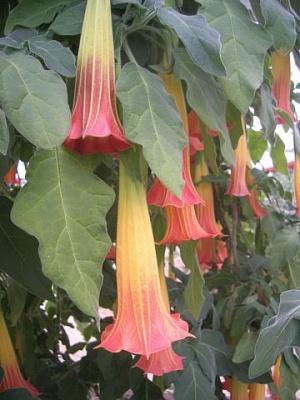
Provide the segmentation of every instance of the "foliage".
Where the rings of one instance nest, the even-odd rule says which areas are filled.
[[[197,129],[191,134],[197,137],[196,155],[191,151],[191,169],[193,173],[200,151],[210,171],[194,186],[211,185],[213,196],[212,210],[220,227],[220,234],[211,235],[198,252],[199,237],[156,246],[158,260],[164,260],[171,314],[179,313],[193,336],[173,343],[171,349],[183,359],[184,370],[175,370],[153,378],[134,366],[140,356],[123,351],[112,353],[103,348],[94,348],[101,342],[100,335],[116,318],[118,306],[117,261],[107,255],[112,244],[117,243],[120,156],[116,153],[83,155],[67,149],[64,143],[70,128],[79,47],[87,0],[2,0],[0,14],[0,310],[5,316],[23,374],[40,391],[40,400],[126,399],[162,400],[171,392],[175,399],[224,399],[223,381],[233,378],[248,385],[255,383],[268,384],[270,390],[283,400],[293,400],[300,385],[299,335],[300,241],[297,190],[300,180],[296,173],[296,161],[292,166],[286,162],[287,134],[299,135],[296,110],[299,99],[299,83],[292,81],[286,109],[276,97],[272,65],[274,52],[291,57],[296,69],[300,69],[300,9],[297,0],[111,0],[116,81],[116,107],[125,135],[136,155],[141,153],[139,177],[132,162],[133,179],[144,179],[148,190],[157,179],[177,198],[183,196],[185,188],[185,150],[189,141],[187,124],[191,130],[191,111],[196,113]],[[228,188],[238,166],[238,143],[245,132],[251,161],[247,164],[249,194],[254,189],[263,214],[257,215],[248,196],[233,196]],[[168,223],[163,207],[151,203],[149,210],[156,244],[161,242]],[[167,89],[166,77],[171,75],[181,82],[184,96],[183,109]],[[2,392],[0,384],[0,399],[35,399],[25,388],[14,388]],[[273,383],[272,368],[280,358],[280,386]],[[274,166],[273,170],[264,168],[261,161],[267,148]],[[8,175],[17,168],[26,170],[26,179]],[[209,262],[201,258],[212,245],[216,252]],[[0,358],[0,382],[6,372]]]

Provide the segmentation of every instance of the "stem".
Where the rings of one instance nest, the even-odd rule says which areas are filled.
[[[132,52],[128,43],[127,38],[123,41],[123,48],[129,60],[135,64],[138,65],[138,64]]]

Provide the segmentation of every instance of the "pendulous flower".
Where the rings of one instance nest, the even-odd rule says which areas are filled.
[[[178,321],[178,315],[171,315],[168,308],[164,302],[161,291],[155,246],[146,198],[146,191],[144,181],[137,172],[140,164],[140,160],[135,161],[135,157],[139,157],[139,149],[135,153],[131,150],[120,154],[119,190],[117,235],[117,255],[116,259],[117,275],[118,310],[115,322],[106,328],[101,337],[101,344],[97,347],[102,347],[111,352],[118,352],[123,350],[136,354],[141,354],[148,358],[152,353],[156,353],[170,347],[172,342],[180,340],[192,335],[187,332],[186,325],[184,321]]]
[[[28,390],[34,397],[38,397],[39,393],[37,389],[29,382],[25,380],[21,373],[13,346],[11,340],[4,317],[1,311],[0,314],[0,366],[3,371],[4,375],[0,383],[0,394],[6,390],[11,389],[24,388]]]
[[[224,236],[221,232],[216,223],[214,207],[214,201],[213,188],[211,182],[201,182],[202,178],[210,174],[209,172],[207,164],[205,160],[203,152],[199,152],[196,156],[194,165],[193,174],[196,189],[200,197],[204,200],[205,204],[199,204],[195,205],[196,213],[199,223],[204,230],[212,236]]]
[[[242,130],[242,134],[239,138],[237,146],[234,151],[235,159],[235,166],[231,167],[230,185],[226,193],[230,195],[240,197],[249,195],[249,193],[246,182],[246,170],[248,149],[247,146],[246,128],[245,125],[244,118],[245,117],[241,116]]]
[[[290,57],[290,53],[284,54],[278,51],[273,52],[271,61],[272,65],[272,73],[273,77],[272,92],[277,104],[277,107],[281,110],[285,111],[290,117],[295,122],[295,117],[290,105],[290,84],[291,78]],[[284,124],[286,122],[278,115],[276,115],[277,122],[280,124]]]
[[[183,358],[174,352],[172,346],[167,348],[156,353],[152,353],[147,359],[143,354],[134,366],[140,368],[146,373],[150,373],[157,376],[160,376],[166,373],[178,370],[184,370]],[[158,255],[159,272],[159,276],[161,287],[162,296],[165,304],[169,309],[169,300],[165,276],[164,273],[164,251],[160,253],[160,258]],[[182,328],[187,331],[188,327],[184,321],[179,321],[179,314],[175,314],[178,316],[178,322],[182,324]]]
[[[125,137],[117,114],[115,88],[115,68],[111,10],[110,0],[88,0],[85,13],[78,55],[73,108],[69,133],[64,143],[65,147],[83,154],[106,153],[121,151],[129,147],[129,143]]]
[[[254,184],[255,184],[254,179],[251,173],[251,160],[249,152],[248,153],[247,161],[246,176],[246,182],[248,186],[249,190],[249,194],[247,197],[250,206],[254,214],[255,218],[262,218],[266,216],[267,214],[267,210],[261,206],[259,202],[256,188]]]

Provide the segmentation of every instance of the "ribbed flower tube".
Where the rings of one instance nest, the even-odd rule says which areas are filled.
[[[147,358],[152,354],[170,347],[172,342],[180,340],[192,335],[187,332],[185,323],[178,320],[178,315],[172,316],[164,302],[161,292],[155,246],[146,198],[145,185],[139,175],[137,168],[139,162],[134,159],[139,156],[128,150],[126,154],[120,153],[119,190],[117,236],[117,252],[116,256],[117,276],[118,309],[115,322],[106,328],[102,335],[100,347],[112,352],[118,352],[122,350],[143,355]]]
[[[250,155],[248,151],[247,161],[246,176],[246,182],[249,189],[249,194],[247,197],[250,206],[252,210],[255,217],[256,218],[262,218],[266,216],[268,211],[264,208],[263,208],[258,199],[257,191],[255,186],[255,182],[253,177],[251,173],[251,168],[252,168]]]
[[[172,346],[171,346],[159,352],[151,354],[148,360],[143,354],[134,366],[142,369],[146,373],[150,373],[157,376],[160,376],[166,373],[178,370],[184,370],[183,362],[183,358],[174,352]],[[158,256],[159,271],[159,275],[161,287],[162,294],[165,305],[169,308],[169,300],[165,276],[164,273],[164,252],[162,252],[164,249],[159,249],[160,256]],[[183,321],[179,321],[179,314],[175,314],[178,316],[178,320],[182,325],[182,329],[188,330],[187,324]]]
[[[4,317],[0,310],[0,365],[3,371],[4,375],[3,379],[0,382],[0,394],[6,390],[11,389],[24,388],[28,390],[32,395],[32,396],[37,397],[39,393],[37,389],[29,382],[25,380],[20,371],[18,363],[14,349],[11,340]]]
[[[204,156],[203,152],[198,152],[195,158],[193,173],[194,182],[195,182],[196,189],[200,197],[204,200],[205,204],[199,204],[195,205],[196,213],[199,223],[204,230],[208,233],[213,236],[224,236],[219,229],[216,223],[214,207],[214,201],[213,188],[211,182],[201,182],[202,178],[210,174]]]
[[[235,378],[233,377],[231,381],[231,391],[230,400],[249,400],[248,391],[248,384],[240,382]]]
[[[236,165],[231,167],[231,171],[230,184],[228,189],[226,193],[230,195],[240,197],[249,195],[249,193],[246,182],[246,176],[247,156],[248,152],[246,130],[244,118],[245,117],[241,116],[242,130],[242,134],[239,138],[237,146],[235,150],[234,149],[235,161]]]
[[[249,400],[265,400],[266,394],[266,384],[254,383],[249,385]]]
[[[291,118],[293,120],[295,120],[295,117],[290,105],[290,86],[291,78],[290,57],[290,53],[284,54],[278,51],[274,51],[272,55],[271,61],[273,78],[274,78],[272,86],[272,92],[277,104],[277,107],[281,110],[285,111]],[[279,124],[283,124],[286,122],[278,115],[276,115],[277,121]]]
[[[69,133],[64,143],[66,147],[82,154],[107,153],[128,148],[129,143],[125,137],[116,110],[115,81],[115,72],[114,49],[112,28],[111,5],[110,0],[88,0],[85,13],[78,55],[73,108]]]

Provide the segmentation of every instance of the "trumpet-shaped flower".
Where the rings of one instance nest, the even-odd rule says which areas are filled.
[[[182,176],[184,181],[184,185],[181,198],[174,195],[171,191],[164,187],[158,178],[156,178],[147,195],[147,200],[148,204],[155,205],[160,207],[171,206],[179,207],[201,203],[203,202],[196,190],[192,181],[190,170],[190,161],[189,144],[183,149],[182,158],[182,163],[183,169]],[[188,135],[188,120],[185,102],[185,100],[182,89],[181,82],[175,78],[173,74],[160,74],[164,82],[166,91],[173,96],[183,123],[185,133]]]
[[[228,189],[226,193],[238,197],[245,196],[249,195],[249,193],[246,182],[246,170],[248,150],[247,145],[246,131],[245,124],[243,116],[241,116],[242,128],[242,134],[239,139],[237,146],[234,152],[235,158],[235,164],[237,165],[231,167],[231,171],[230,184]]]
[[[272,92],[277,104],[277,107],[281,110],[285,111],[291,118],[293,120],[295,120],[295,117],[290,105],[290,83],[291,79],[290,58],[290,53],[283,54],[278,51],[274,51],[272,55],[272,73],[273,77]],[[279,124],[284,124],[285,122],[281,117],[277,115],[276,117]]]
[[[246,182],[249,188],[249,194],[247,197],[250,206],[254,214],[255,218],[261,218],[266,217],[267,213],[266,209],[263,208],[259,202],[256,188],[254,185],[254,179],[251,173],[251,161],[249,153],[248,154],[248,163],[247,161],[248,166],[246,170]]]
[[[66,147],[82,154],[107,153],[125,149],[130,145],[125,137],[116,110],[114,54],[110,0],[88,0],[85,13],[79,49],[78,56],[73,108],[69,133],[64,143]]]
[[[198,194],[204,200],[205,204],[199,204],[195,205],[196,213],[199,222],[203,229],[207,232],[213,236],[223,236],[223,235],[217,226],[215,218],[213,188],[211,182],[201,182],[202,178],[208,175],[209,171],[203,154],[198,153],[194,166],[194,180]]]
[[[148,359],[150,354],[158,352],[170,347],[171,343],[192,335],[188,333],[183,321],[178,321],[177,316],[171,316],[169,310],[164,303],[161,292],[155,246],[146,198],[145,184],[135,174],[132,163],[128,166],[127,156],[133,156],[128,152],[120,157],[118,218],[117,229],[117,255],[116,259],[117,273],[118,310],[115,322],[106,328],[102,335],[100,347],[112,352],[117,352],[124,350],[136,354],[144,355]]]
[[[20,371],[17,359],[6,324],[3,314],[0,311],[0,365],[3,371],[4,376],[0,382],[0,393],[6,390],[11,389],[24,388],[28,390],[32,395],[32,396],[37,397],[39,393],[38,391],[32,384],[25,380]]]
[[[171,346],[159,352],[151,354],[148,359],[143,354],[134,366],[142,369],[146,373],[150,373],[159,376],[172,371],[180,370],[184,369],[183,362],[183,358],[174,352],[172,346]],[[162,253],[163,257],[159,262],[159,277],[161,286],[161,290],[162,296],[165,304],[169,309],[169,300],[165,276],[164,273],[164,253]],[[175,314],[178,318],[178,323],[181,323],[184,330],[186,330],[189,328],[185,322],[179,320],[179,314]]]
[[[172,206],[166,206],[164,209],[165,211],[167,226],[166,232],[164,236],[157,244],[169,244],[167,243],[177,244],[183,241],[193,240],[197,240],[201,238],[210,237],[213,236],[204,230],[200,224],[197,218],[194,206],[185,206],[180,208]]]

